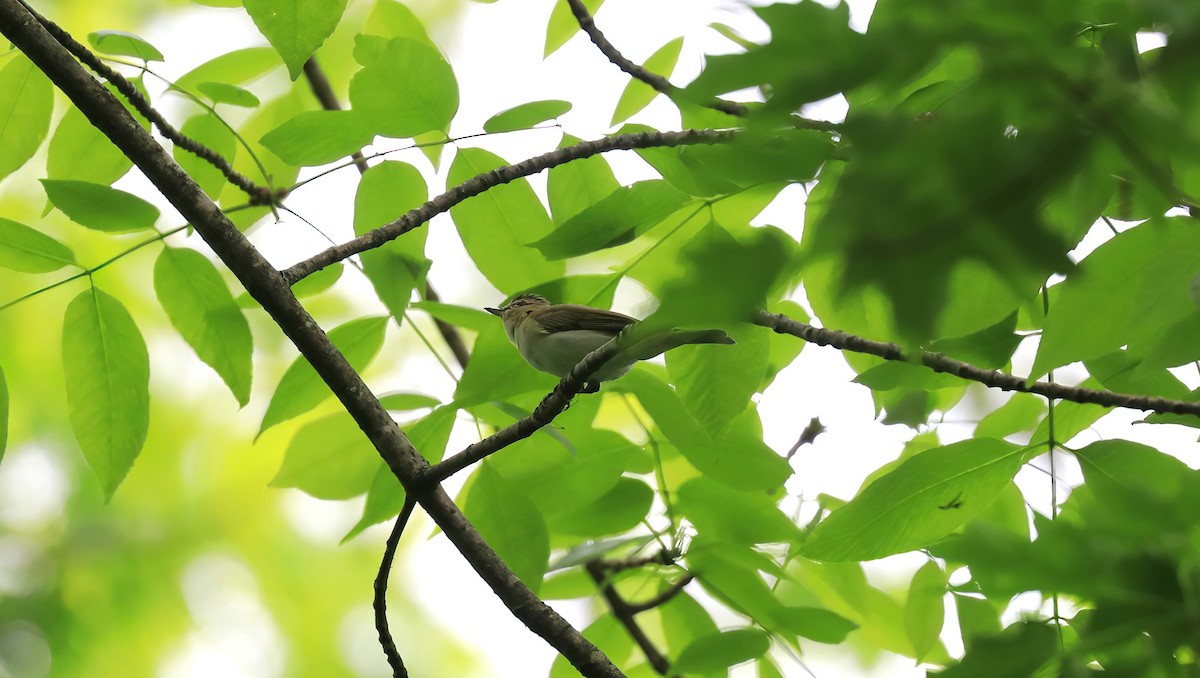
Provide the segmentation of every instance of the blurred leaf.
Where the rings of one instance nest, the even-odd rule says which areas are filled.
[[[160,51],[140,36],[128,32],[112,30],[90,32],[87,37],[88,42],[95,50],[106,54],[133,57],[145,62],[166,60]]]
[[[936,561],[930,560],[915,573],[909,588],[905,611],[905,629],[919,663],[937,644],[944,621],[944,598],[946,594],[947,577]]]
[[[346,6],[346,0],[243,0],[243,6],[260,31],[280,56],[288,68],[291,79],[296,80],[302,73],[303,65],[334,31]]]
[[[43,273],[57,270],[68,265],[77,265],[74,254],[69,248],[53,238],[20,223],[0,217],[0,266],[25,273]]]
[[[652,537],[624,537],[595,541],[591,541],[572,548],[554,561],[549,567],[550,571],[567,569],[579,566],[619,550],[635,545],[640,547],[652,542]],[[588,595],[594,591],[595,583],[589,585]]]
[[[231,130],[214,115],[206,112],[189,117],[184,123],[180,130],[182,134],[204,145],[232,163],[237,156],[238,144]],[[211,198],[219,197],[227,179],[219,168],[176,145],[172,150],[172,155],[179,164],[201,187]]]
[[[472,358],[463,373],[454,394],[455,403],[462,407],[498,400],[533,391],[548,393],[558,381],[554,377],[536,370],[525,362],[507,337],[498,319],[493,326],[480,332],[472,350]]]
[[[544,100],[525,103],[502,111],[490,117],[483,125],[484,131],[491,134],[526,129],[545,121],[557,118],[571,110],[570,102],[559,100]]]
[[[62,336],[63,369],[66,380],[68,410],[73,431],[85,458],[98,479],[106,501],[110,500],[132,466],[146,439],[149,421],[149,361],[145,343],[131,316],[120,302],[101,290],[91,287],[74,298],[66,308]]]
[[[544,58],[551,54],[564,44],[580,30],[578,22],[570,9],[566,0],[554,0],[554,5],[547,24]],[[603,0],[582,0],[590,15],[594,16],[599,7],[603,4]]]
[[[393,0],[382,0],[373,4],[370,14],[367,18],[363,32],[368,34],[381,36],[386,38],[397,37],[404,37],[434,46],[421,19],[404,3]]]
[[[425,43],[406,38],[385,39],[376,36],[358,35],[355,40],[354,57],[364,68],[355,74],[350,83],[349,94],[353,112],[363,117],[364,127],[379,135],[395,138],[405,138],[435,130],[446,130],[459,105],[458,87],[452,68],[435,48]]]
[[[608,162],[601,153],[589,157],[558,165],[548,170],[547,191],[551,214],[556,225],[561,225],[587,208],[594,205],[620,187]],[[579,143],[581,139],[565,134],[558,148],[562,148]]]
[[[564,276],[565,266],[562,262],[549,262],[536,250],[525,246],[550,232],[553,228],[544,208],[525,179],[519,180],[494,188],[451,208],[450,212],[467,252],[483,274],[499,291],[510,292],[526,289],[535,284]],[[483,149],[460,149],[451,166],[447,180],[450,185],[458,185],[478,175],[506,164],[504,160]]]
[[[583,637],[590,641],[618,666],[624,666],[634,651],[634,642],[625,628],[611,613],[600,616],[583,630]],[[560,654],[554,658],[549,674],[549,678],[579,678],[581,674]]]
[[[625,437],[614,432],[600,429],[577,429],[568,418],[556,420],[574,446],[573,451],[549,442],[545,437],[533,436],[505,448],[505,453],[488,460],[491,468],[537,507],[544,516],[573,511],[598,499],[615,487],[635,449]]]
[[[495,316],[479,309],[425,300],[412,303],[409,307],[420,310],[441,321],[477,332],[481,332],[499,322]]]
[[[277,53],[271,47],[251,47],[230,52],[214,58],[193,69],[175,81],[175,87],[188,92],[199,91],[198,86],[206,82],[221,82],[231,84],[243,84],[261,77],[281,64],[280,59]]]
[[[858,628],[857,624],[832,611],[817,607],[790,607],[785,609],[784,620],[785,627],[790,631],[801,637],[829,644],[837,644],[843,642],[848,634]]]
[[[1188,285],[1200,267],[1200,234],[1194,226],[1194,220],[1180,217],[1153,219],[1116,235],[1087,256],[1063,284],[1063,290],[1051,306],[1030,377],[1044,375],[1051,369],[1073,361],[1094,358],[1128,344],[1136,354],[1136,346],[1154,343],[1163,328],[1195,309],[1188,295]],[[1144,286],[1143,280],[1154,280],[1153,286]]]
[[[9,395],[7,383],[2,367],[0,367],[0,461],[2,461],[7,447],[9,426]]]
[[[47,175],[49,179],[65,179],[108,185],[120,178],[132,167],[132,162],[97,129],[87,119],[77,108],[70,107],[57,126],[48,146]]]
[[[460,501],[463,513],[478,530],[480,534],[524,584],[537,593],[545,573],[550,552],[549,538],[544,519],[532,502],[511,483],[505,480],[494,471],[488,462],[484,462],[475,474],[466,498]]]
[[[227,385],[240,405],[244,407],[250,399],[253,344],[249,326],[216,267],[195,250],[167,247],[157,258],[154,269],[154,290],[172,324],[201,360],[213,368]]]
[[[722,670],[739,663],[763,656],[770,649],[770,640],[767,634],[759,629],[746,628],[720,632],[699,638],[683,650],[671,666],[672,672],[689,673]]]
[[[1023,337],[1014,332],[1018,314],[1014,312],[1000,322],[966,336],[943,339],[933,342],[929,347],[930,351],[944,354],[986,369],[1001,369],[1008,363]]]
[[[627,243],[688,203],[690,198],[662,180],[648,180],[617,189],[598,202],[584,209],[544,237],[528,244],[539,250],[549,261],[577,256]]]
[[[921,390],[933,390],[958,386],[964,382],[961,378],[949,373],[936,372],[920,364],[892,360],[884,362],[860,374],[853,381],[876,391],[888,391],[896,389]]]
[[[258,435],[275,425],[300,415],[314,408],[332,395],[328,387],[305,358],[300,356],[290,365],[277,386],[261,423]],[[348,322],[328,331],[329,338],[355,370],[361,373],[382,347],[388,321],[386,317],[367,317]]]
[[[299,299],[315,296],[334,286],[344,273],[345,267],[343,263],[337,263],[319,270],[300,280],[292,286],[292,293]],[[257,301],[252,298],[248,292],[242,292],[236,299],[238,306],[244,309],[261,308]]]
[[[1022,462],[1023,448],[992,439],[972,439],[921,453],[868,486],[848,504],[836,510],[816,527],[800,550],[807,558],[824,561],[871,560],[924,547],[942,538],[987,508],[1013,477]]]
[[[261,143],[283,160],[291,165],[310,166],[322,165],[348,156],[371,143],[375,136],[375,130],[368,126],[368,121],[356,111],[303,111],[262,137]]]
[[[998,678],[1014,678],[1040,675],[1039,670],[1059,652],[1058,638],[1053,626],[1040,621],[1024,621],[1013,624],[996,636],[981,637],[976,640],[971,650],[955,665],[934,675],[944,678],[967,678],[973,676],[986,675]]]
[[[776,507],[776,500],[761,492],[745,492],[727,488],[705,478],[693,478],[680,487],[677,498],[677,509],[687,516],[702,534],[743,544],[797,542],[801,537],[800,529]]]
[[[132,194],[100,184],[89,183],[83,181],[42,179],[41,182],[51,202],[73,221],[91,229],[112,233],[119,233],[153,228],[159,216],[159,210],[148,202]]]
[[[965,650],[971,652],[976,642],[988,636],[999,634],[1001,630],[1000,612],[992,602],[984,598],[974,597],[955,593],[953,597],[955,604]]]
[[[1014,393],[1004,404],[988,413],[977,425],[974,435],[979,438],[1002,438],[1015,433],[1032,429],[1046,413],[1047,409],[1045,399],[1037,395],[1025,393]]]
[[[216,104],[222,103],[245,108],[255,108],[262,102],[253,93],[237,85],[221,82],[207,81],[196,84],[196,88],[203,94],[208,97]]]
[[[764,377],[758,388],[759,393],[765,391],[771,384],[779,373],[797,359],[806,342],[790,335],[782,334],[768,331],[767,366]],[[795,302],[788,300],[784,300],[774,305],[768,310],[772,313],[781,314],[798,321],[808,323],[811,319],[803,307]]]
[[[438,399],[424,394],[398,392],[380,395],[379,400],[384,409],[391,411],[406,411],[431,407],[436,407],[441,403]]]
[[[31,158],[46,138],[53,110],[53,89],[48,78],[23,54],[14,54],[0,71],[0,148],[6,149],[0,157],[0,179],[4,178],[22,166]]]
[[[645,108],[660,93],[636,78],[632,78],[619,97],[610,125],[615,126]],[[682,36],[667,43],[654,52],[643,64],[646,70],[667,78],[671,76],[679,57],[684,41]]]

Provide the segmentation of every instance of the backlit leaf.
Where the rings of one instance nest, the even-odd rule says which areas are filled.
[[[91,229],[112,233],[119,233],[153,228],[159,216],[159,210],[151,204],[132,194],[100,184],[96,184],[83,181],[41,179],[42,183],[51,202],[73,221]]]
[[[261,32],[287,65],[292,81],[301,76],[303,65],[324,42],[336,27],[346,6],[346,0],[243,0],[243,6]]]
[[[53,89],[49,80],[27,57],[20,53],[10,56],[0,72],[0,146],[4,151],[0,156],[0,179],[6,177],[30,159],[46,138],[53,109]]]
[[[74,254],[69,248],[53,238],[20,223],[0,217],[0,266],[27,273],[42,273],[57,270],[64,266],[76,264]]]

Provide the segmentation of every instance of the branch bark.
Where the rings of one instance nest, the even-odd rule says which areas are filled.
[[[1069,386],[1048,382],[1029,382],[1023,378],[993,370],[989,370],[933,352],[921,351],[917,356],[909,356],[896,344],[875,341],[837,330],[818,328],[782,315],[759,311],[754,318],[754,323],[782,334],[790,334],[815,344],[834,347],[840,350],[870,354],[889,360],[912,362],[919,362],[936,372],[946,373],[1006,391],[1026,392],[1079,403],[1147,410],[1163,413],[1200,415],[1200,402],[1189,402],[1157,397],[1143,396]]]
[[[138,166],[148,179],[190,223],[292,341],[350,413],[395,474],[479,574],[518,618],[558,650],[584,675],[614,677],[623,675],[607,657],[529,590],[497,556],[439,486],[421,482],[430,467],[402,433],[359,376],[291,292],[289,283],[259,252],[115,98],[77,63],[71,55],[18,0],[0,0],[0,31],[57,85],[92,123]]]
[[[285,279],[293,283],[325,267],[367,250],[378,247],[420,226],[434,217],[467,199],[496,186],[572,161],[609,151],[654,147],[674,147],[687,145],[723,143],[732,139],[736,132],[721,130],[684,130],[676,132],[645,132],[619,135],[579,143],[481,174],[449,190],[407,213],[398,219],[342,244],[331,247],[304,261],[298,263],[282,272]]]

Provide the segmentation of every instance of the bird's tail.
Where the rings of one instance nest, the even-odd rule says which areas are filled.
[[[710,330],[673,330],[667,333],[648,337],[627,348],[623,353],[638,360],[647,360],[677,347],[690,344],[733,344],[737,343],[724,331],[717,329]]]

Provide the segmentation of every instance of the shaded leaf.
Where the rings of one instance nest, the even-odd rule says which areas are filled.
[[[592,156],[554,166],[548,171],[547,188],[550,210],[555,224],[561,225],[587,208],[597,203],[620,187],[608,162],[601,153]],[[581,142],[578,138],[565,134],[559,146],[563,148]]]
[[[762,656],[770,649],[770,639],[766,633],[757,629],[746,628],[722,632],[699,638],[683,650],[671,666],[672,670],[682,673],[702,672],[722,670],[739,663]]]
[[[461,501],[463,513],[475,526],[480,534],[521,580],[536,593],[540,587],[546,569],[550,551],[549,538],[544,519],[532,502],[521,492],[491,469],[489,463],[484,462],[474,477],[465,499]]]
[[[632,240],[690,202],[691,198],[662,180],[648,180],[617,189],[598,202],[584,209],[544,237],[528,244],[539,249],[549,261],[577,256],[623,244]]]
[[[206,112],[190,117],[186,120],[180,130],[182,134],[204,145],[232,163],[237,156],[238,144],[233,132],[213,114]],[[179,146],[174,146],[171,154],[180,165],[201,187],[211,197],[218,198],[226,182],[226,178],[220,169]]]
[[[159,210],[148,202],[132,194],[104,185],[82,181],[41,179],[50,201],[73,221],[91,229],[112,233],[119,233],[153,228],[159,215]]]
[[[760,492],[746,492],[730,489],[705,478],[694,478],[681,486],[677,494],[677,509],[686,515],[701,533],[743,544],[796,542],[800,540],[800,530],[776,505],[776,500]]]
[[[916,572],[910,585],[905,610],[905,629],[919,663],[937,644],[944,621],[944,600],[948,578],[936,561],[930,560]]]
[[[165,61],[164,57],[160,51],[140,36],[128,32],[112,30],[90,32],[87,37],[89,44],[97,51],[107,54],[134,57],[145,62],[156,61]]]
[[[62,334],[63,369],[66,380],[68,412],[73,431],[85,458],[98,479],[106,500],[110,500],[132,466],[145,441],[149,422],[149,361],[145,343],[131,316],[117,299],[93,287],[80,293],[67,305]]]

